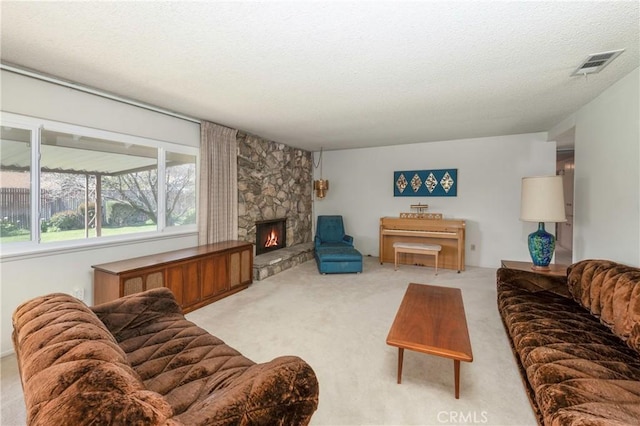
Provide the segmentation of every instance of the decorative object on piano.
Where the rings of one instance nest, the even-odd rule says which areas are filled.
[[[457,169],[439,169],[435,170],[403,171],[394,171],[394,196],[457,196]]]
[[[424,204],[418,203],[419,204],[414,204],[410,205],[410,208],[413,209],[417,210],[420,214],[421,213],[425,210],[427,210],[429,206],[428,204]]]
[[[418,219],[437,220],[441,220],[442,218],[442,214],[440,213],[423,213],[405,212],[401,212],[400,214],[400,218]]]
[[[319,157],[319,161],[317,165],[314,163],[315,168],[320,167],[320,180],[314,180],[314,187],[316,198],[321,199],[325,197],[327,192],[329,188],[329,181],[323,179],[322,168],[323,147],[321,148]]]
[[[522,178],[521,208],[520,220],[530,222],[538,222],[538,230],[528,235],[528,245],[533,264],[533,270],[547,271],[555,248],[555,237],[545,231],[545,222],[566,222],[562,176],[539,176]]]

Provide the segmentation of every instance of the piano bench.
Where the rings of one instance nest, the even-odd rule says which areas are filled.
[[[400,242],[396,242],[393,244],[394,250],[394,270],[397,270],[398,266],[398,257],[399,253],[431,255],[435,256],[435,275],[437,275],[438,259],[439,252],[441,251],[441,246],[434,244],[410,243]]]

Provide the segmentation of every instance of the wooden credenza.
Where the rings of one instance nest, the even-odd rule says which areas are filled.
[[[438,256],[439,260],[438,268],[451,269],[459,271],[465,270],[465,220],[430,219],[412,218],[382,217],[380,221],[379,248],[380,264],[387,262],[394,263],[394,252],[393,243],[400,242],[435,244],[441,245],[441,251]],[[421,264],[434,267],[434,259],[430,256],[409,254],[401,256],[399,263],[412,264]]]
[[[227,241],[216,243],[92,266],[94,270],[94,304],[98,304],[116,299],[123,296],[159,287],[166,287],[171,290],[185,313],[247,288],[252,283],[253,261],[253,244],[242,241]]]

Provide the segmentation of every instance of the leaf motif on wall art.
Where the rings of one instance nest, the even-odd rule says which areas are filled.
[[[448,193],[454,183],[454,181],[448,172],[447,171],[441,180],[440,183],[444,190]]]
[[[425,185],[430,193],[432,193],[434,189],[435,189],[438,183],[437,179],[432,172],[431,172],[425,182]]]
[[[422,184],[422,181],[417,173],[413,176],[413,177],[411,181],[411,186],[414,192],[417,192],[420,188]]]
[[[396,182],[396,185],[400,193],[403,193],[408,184],[408,183],[404,175],[405,174],[400,174],[400,175]]]

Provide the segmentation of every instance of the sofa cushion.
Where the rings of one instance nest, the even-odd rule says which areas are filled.
[[[150,424],[164,424],[172,415],[172,409],[159,394],[145,389],[139,377],[130,366],[124,353],[106,327],[88,307],[78,300],[68,295],[59,293],[36,298],[19,306],[13,316],[14,333],[13,338],[19,365],[27,410],[27,420],[29,424]]]
[[[576,301],[594,315],[615,334],[640,354],[640,269],[605,260],[584,260],[573,265],[569,268],[568,279],[568,287],[571,294]]]
[[[540,423],[551,425],[580,424],[584,425],[635,424],[640,416],[640,360],[635,352],[630,349],[596,318],[571,299],[545,291],[532,292],[517,286],[498,281],[498,308],[511,340],[512,346],[526,381],[527,389]]]

